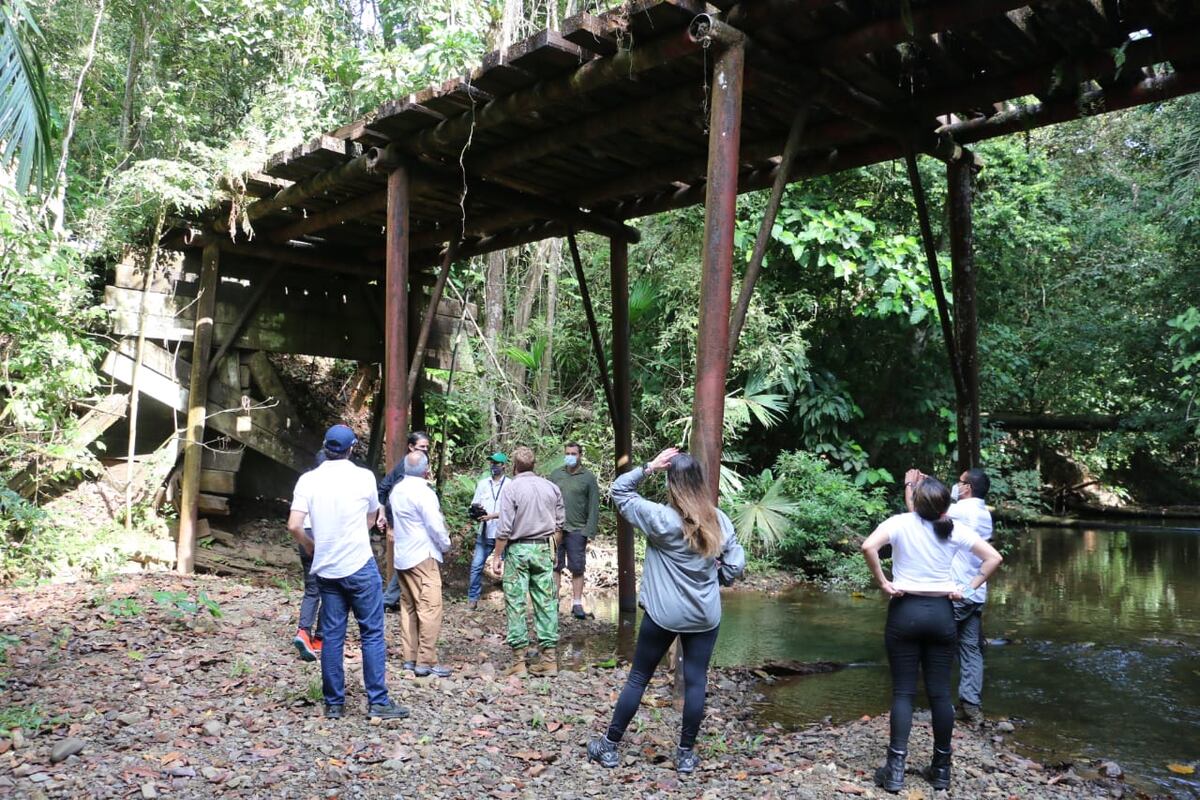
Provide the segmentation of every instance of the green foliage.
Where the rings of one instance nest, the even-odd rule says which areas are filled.
[[[115,617],[126,618],[140,617],[145,610],[135,597],[116,598],[109,602],[106,607],[107,612]]]
[[[765,470],[758,476],[747,480],[735,501],[731,501],[732,517],[740,542],[755,556],[769,555],[781,546],[791,526],[791,516],[797,512],[799,505],[783,494],[784,478],[775,478],[770,470]]]
[[[48,150],[51,137],[51,115],[46,86],[46,78],[37,47],[41,46],[42,35],[25,0],[7,0],[0,4],[0,146],[0,167],[17,158],[17,186],[23,192],[34,178],[40,183],[44,180],[49,166]]]
[[[774,471],[782,485],[781,490],[796,505],[790,514],[791,525],[778,548],[783,563],[795,564],[811,576],[828,576],[839,562],[847,558],[861,560],[856,549],[862,540],[889,512],[881,489],[866,489],[855,484],[851,476],[809,453],[798,451],[786,451],[779,454]]]
[[[153,593],[153,601],[160,606],[165,606],[170,615],[177,618],[182,618],[186,615],[195,615],[206,612],[214,618],[220,618],[224,615],[219,604],[202,591],[197,596],[194,601],[186,591],[176,591],[158,590]]]
[[[1165,323],[1175,331],[1168,337],[1168,343],[1175,351],[1171,367],[1176,376],[1181,399],[1186,402],[1185,421],[1194,424],[1193,431],[1200,437],[1200,414],[1195,413],[1195,407],[1200,395],[1200,310],[1193,306]]]

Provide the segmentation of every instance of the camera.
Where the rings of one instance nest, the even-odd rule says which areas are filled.
[[[488,512],[478,503],[472,503],[469,508],[467,513],[469,518],[476,521],[487,515]]]

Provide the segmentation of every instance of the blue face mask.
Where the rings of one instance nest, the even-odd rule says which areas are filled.
[[[504,465],[497,463],[493,463],[491,466],[491,474],[494,476],[498,476],[503,474],[504,470]]]
[[[576,455],[565,455],[564,460],[565,466],[569,468],[573,468],[577,465],[579,461],[579,457]]]

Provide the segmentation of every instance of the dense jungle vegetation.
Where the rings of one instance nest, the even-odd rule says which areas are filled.
[[[573,0],[550,5],[496,0],[0,0],[0,151],[4,156],[0,219],[0,473],[5,482],[33,467],[42,481],[86,475],[96,456],[71,444],[75,413],[109,391],[95,368],[106,345],[99,292],[115,258],[152,240],[167,218],[204,209],[269,154],[336,127],[385,101],[465,72],[479,57],[577,11]],[[1099,433],[1004,433],[985,425],[984,462],[996,477],[993,500],[1035,511],[1048,510],[1055,489],[1089,479],[1123,499],[1146,503],[1196,502],[1200,472],[1200,98],[1190,97],[983,143],[976,204],[982,407],[989,412],[1120,415],[1129,429]],[[955,458],[953,395],[904,165],[888,163],[794,184],[788,189],[728,384],[725,503],[759,557],[835,578],[845,570],[847,543],[886,513],[902,469],[913,464],[947,476]],[[578,438],[608,480],[611,439],[576,283],[560,241],[460,263],[453,278],[458,290],[483,308],[485,337],[469,340],[479,371],[455,376],[452,394],[431,397],[430,427],[444,437],[454,470],[473,473],[483,453],[521,441],[552,457],[563,438]],[[644,237],[631,253],[636,456],[686,439],[694,375],[701,208],[636,221]],[[37,576],[70,545],[71,522],[48,515],[0,481],[0,576]],[[738,261],[748,256],[765,198],[761,192],[739,198]],[[585,236],[582,253],[594,297],[608,296],[607,248]],[[943,166],[925,159],[921,168],[934,210],[943,208]],[[602,329],[610,311],[599,303]]]

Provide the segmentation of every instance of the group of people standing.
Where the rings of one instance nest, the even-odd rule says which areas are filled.
[[[320,659],[326,717],[341,718],[345,704],[343,652],[349,612],[358,620],[369,717],[404,718],[410,711],[390,701],[385,682],[384,607],[396,604],[400,613],[402,668],[420,676],[449,677],[451,669],[439,663],[436,646],[442,623],[441,563],[452,542],[435,492],[429,482],[429,438],[420,432],[409,437],[407,454],[377,488],[374,473],[347,460],[357,441],[348,426],[335,425],[325,435],[322,463],[297,481],[288,524],[306,569],[306,593],[295,643],[303,658]],[[935,789],[949,786],[954,713],[949,681],[956,652],[961,663],[960,715],[976,723],[981,717],[982,660],[980,622],[988,579],[1002,560],[990,543],[991,521],[985,503],[989,480],[981,470],[964,471],[952,492],[934,478],[911,469],[905,476],[906,512],[887,519],[862,543],[864,558],[889,601],[885,639],[893,683],[891,734],[885,765],[875,772],[876,783],[894,793],[903,787],[918,669],[922,670],[933,713],[934,751],[926,776]],[[609,768],[617,766],[619,744],[659,663],[678,639],[685,687],[682,724],[675,764],[680,773],[692,773],[700,762],[694,747],[703,716],[708,670],[721,622],[720,586],[732,584],[745,570],[745,555],[729,518],[713,504],[701,463],[670,447],[650,461],[618,476],[610,491],[616,510],[647,539],[638,602],[643,611],[632,665],[605,734],[588,742],[587,758]],[[480,601],[485,565],[502,578],[507,622],[506,641],[513,653],[506,675],[556,675],[561,573],[571,572],[572,615],[586,619],[583,597],[587,544],[598,528],[599,490],[595,476],[582,465],[583,448],[571,441],[564,448],[564,466],[545,479],[535,472],[535,453],[525,446],[488,456],[489,473],[477,485],[470,510],[476,526],[467,608],[473,611]],[[370,528],[386,530],[397,576],[386,597],[369,539]],[[643,480],[656,471],[666,473],[666,504],[653,502],[638,492]],[[525,599],[533,604],[535,649],[531,651]],[[892,578],[883,572],[884,548],[891,548]],[[318,596],[320,639],[311,629]]]

